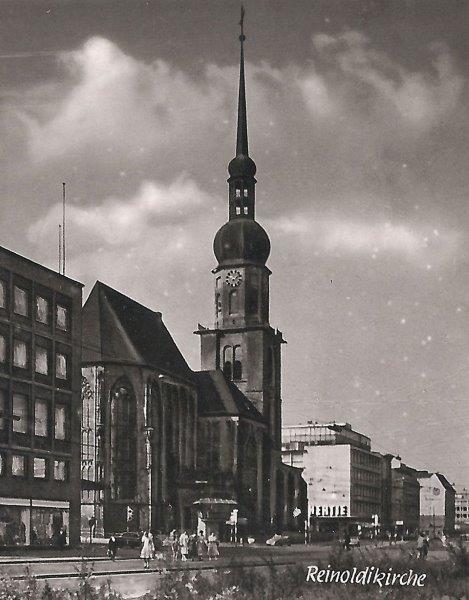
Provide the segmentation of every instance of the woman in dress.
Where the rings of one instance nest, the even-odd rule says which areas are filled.
[[[142,544],[142,548],[140,556],[144,561],[144,569],[150,569],[150,560],[153,554],[153,550],[152,537],[150,537],[149,532],[145,531],[143,535],[141,540]]]
[[[218,539],[215,533],[211,532],[208,538],[208,556],[209,560],[215,559],[219,556],[218,543],[219,545]]]
[[[181,556],[182,561],[187,561],[187,557],[189,549],[189,537],[186,531],[183,531],[180,536],[179,539],[179,545]]]
[[[178,539],[177,530],[173,529],[170,533],[169,537],[171,550],[172,554],[172,559],[175,560],[178,558],[179,550],[179,544]]]

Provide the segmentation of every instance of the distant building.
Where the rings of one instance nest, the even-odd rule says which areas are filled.
[[[311,524],[320,529],[338,529],[351,521],[373,524],[381,522],[382,512],[381,484],[382,480],[382,456],[370,450],[370,438],[352,430],[349,423],[338,423],[318,424],[309,423],[305,425],[286,426],[282,431],[282,456],[285,463],[292,466],[303,468],[303,477],[307,482],[308,512]]]
[[[0,472],[2,493],[0,499],[0,546],[58,545],[61,529],[71,544],[79,543],[80,523],[80,407],[81,315],[82,285],[68,278],[10,251],[0,247]]]
[[[409,467],[400,461],[400,458],[396,457],[391,461],[391,477],[392,481],[390,498],[391,504],[391,511],[390,530],[399,534],[399,535],[414,534],[418,531],[420,522],[420,485],[417,475],[417,471]]]
[[[456,491],[455,496],[455,528],[461,531],[469,531],[469,490],[465,488]]]
[[[442,532],[450,533],[454,531],[455,521],[455,491],[453,487],[443,475],[439,473],[433,473],[425,471],[417,471],[416,475],[420,484],[420,528],[430,531],[432,535],[437,535]]]

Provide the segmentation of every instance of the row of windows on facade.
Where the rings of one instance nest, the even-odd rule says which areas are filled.
[[[28,342],[18,339],[13,339],[13,366],[19,368],[28,369],[30,364],[30,346]],[[51,353],[49,349],[42,346],[36,345],[34,349],[34,366],[35,372],[41,375],[48,376],[50,372]],[[56,351],[55,358],[55,378],[67,381],[68,373],[67,365],[68,359],[66,355]],[[0,334],[0,364],[5,364],[8,362],[7,341],[5,336]]]
[[[364,465],[372,467],[379,468],[380,466],[380,458],[372,454],[365,452],[361,452],[357,450],[353,449],[352,452],[353,462],[356,464]]]
[[[51,471],[51,461],[49,459],[41,457],[31,457],[31,463],[26,455],[18,454],[12,454],[10,462],[4,453],[0,453],[0,476],[6,476],[11,474],[12,477],[27,478],[29,473],[32,473],[33,478],[46,480],[51,479],[58,481],[68,481],[68,472],[69,466],[68,461],[57,459],[53,461],[53,466]]]
[[[43,438],[50,438],[53,429],[54,438],[57,440],[69,440],[69,408],[61,403],[54,406],[54,419],[52,424],[50,417],[51,409],[49,400],[36,398],[34,402],[34,435]],[[31,429],[30,422],[30,402],[28,396],[24,394],[16,393],[12,393],[11,406],[7,399],[7,394],[4,390],[0,390],[0,431],[11,429],[12,433],[29,434]]]
[[[14,286],[13,301],[13,312],[21,316],[28,317],[30,312],[29,297],[28,291],[17,286]],[[37,294],[35,305],[35,317],[36,321],[45,325],[50,325],[51,309],[50,300]],[[69,322],[68,309],[57,303],[55,314],[55,324],[57,328],[63,331],[68,331],[69,327]],[[7,305],[7,292],[6,283],[0,279],[0,308],[6,309]]]

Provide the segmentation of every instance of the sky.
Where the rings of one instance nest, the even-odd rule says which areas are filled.
[[[375,451],[399,453],[406,465],[443,472],[452,483],[469,486],[469,224],[468,3],[454,0],[245,0],[246,72],[250,152],[258,168],[256,216],[271,238],[271,324],[282,331],[288,344],[283,347],[283,415],[285,424],[307,421],[346,421],[371,438]],[[0,244],[53,268],[57,268],[62,182],[67,183],[67,275],[85,283],[85,298],[97,278],[158,311],[193,369],[200,367],[197,323],[213,325],[213,237],[228,215],[227,164],[234,155],[239,46],[238,37],[239,3],[228,0],[107,0],[82,1],[2,0],[0,7]]]

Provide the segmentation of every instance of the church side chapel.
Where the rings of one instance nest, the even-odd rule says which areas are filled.
[[[217,264],[214,274],[215,319],[213,327],[197,326],[201,342],[201,372],[192,372],[164,324],[160,313],[151,310],[98,281],[83,308],[82,531],[95,523],[95,536],[129,530],[150,529],[155,532],[204,528],[228,539],[236,520],[239,532],[254,534],[301,530],[306,512],[306,485],[299,470],[281,462],[281,347],[284,342],[281,332],[272,328],[269,321],[269,279],[271,272],[266,265],[270,252],[270,238],[255,218],[256,165],[249,155],[244,66],[244,33],[241,15],[240,64],[236,156],[228,165],[229,219],[218,231],[213,242]]]

